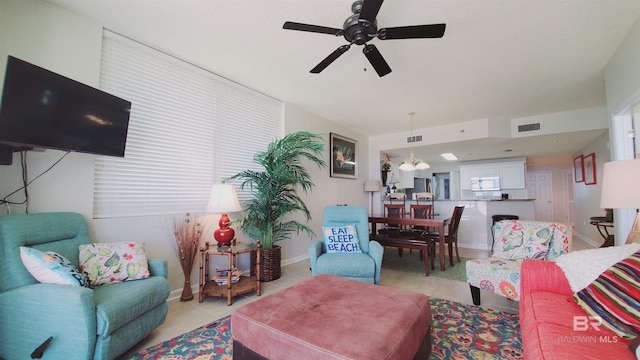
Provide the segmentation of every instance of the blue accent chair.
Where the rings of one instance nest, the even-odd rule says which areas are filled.
[[[148,259],[151,276],[147,279],[104,285],[93,289],[67,285],[40,283],[32,277],[21,261],[19,247],[25,246],[44,251],[56,251],[78,266],[79,245],[90,243],[86,222],[80,214],[56,212],[21,215],[0,216],[0,358],[11,359],[29,359],[33,351],[49,338],[54,337],[44,352],[43,359],[113,359],[122,354],[146,337],[165,320],[168,308],[166,301],[170,291],[167,279],[167,264],[165,260]]]
[[[312,275],[325,274],[330,274],[374,284],[380,284],[380,273],[384,250],[381,244],[376,241],[369,241],[369,227],[368,216],[366,208],[361,206],[329,206],[324,209],[324,226],[341,226],[355,224],[356,229],[362,253],[327,253],[324,241],[320,240],[314,240],[309,248],[309,253]]]

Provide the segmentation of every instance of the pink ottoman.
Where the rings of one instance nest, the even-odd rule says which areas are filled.
[[[431,352],[431,311],[428,297],[422,294],[383,286],[368,284],[331,275],[318,275],[288,288],[254,301],[237,309],[232,315],[231,320],[234,359],[368,359],[428,359]]]

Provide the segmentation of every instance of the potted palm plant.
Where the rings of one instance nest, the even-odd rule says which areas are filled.
[[[280,247],[274,243],[288,238],[303,231],[314,237],[314,231],[305,224],[290,218],[289,214],[302,213],[307,221],[311,220],[311,214],[298,192],[300,188],[305,194],[315,186],[309,173],[300,161],[306,159],[320,168],[327,166],[321,157],[324,149],[323,138],[319,135],[301,131],[289,134],[270,143],[266,151],[254,154],[253,162],[263,167],[261,171],[245,170],[226,179],[224,181],[239,180],[241,189],[249,188],[253,197],[244,205],[245,213],[240,225],[241,230],[250,237],[260,241],[262,245],[259,276],[261,281],[271,281],[280,278]]]

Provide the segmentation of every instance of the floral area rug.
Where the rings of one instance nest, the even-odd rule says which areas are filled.
[[[435,298],[431,299],[433,348],[430,360],[445,359],[523,359],[518,315],[454,302]],[[232,343],[230,323],[230,315],[212,323],[132,355],[120,359],[136,360],[141,359],[198,360],[213,359],[232,360]]]
[[[442,299],[431,299],[432,319],[432,329],[433,343],[431,359],[522,359],[523,355],[521,342],[519,316],[514,314],[483,308]]]

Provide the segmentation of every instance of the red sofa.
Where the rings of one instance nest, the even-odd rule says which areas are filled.
[[[602,326],[596,331],[597,324],[585,317],[586,313],[571,300],[572,291],[562,269],[553,262],[540,260],[526,260],[522,262],[521,273],[521,295],[519,307],[522,341],[525,359],[558,359],[569,360],[598,359],[635,360],[636,356],[631,351],[628,346],[628,342]]]

